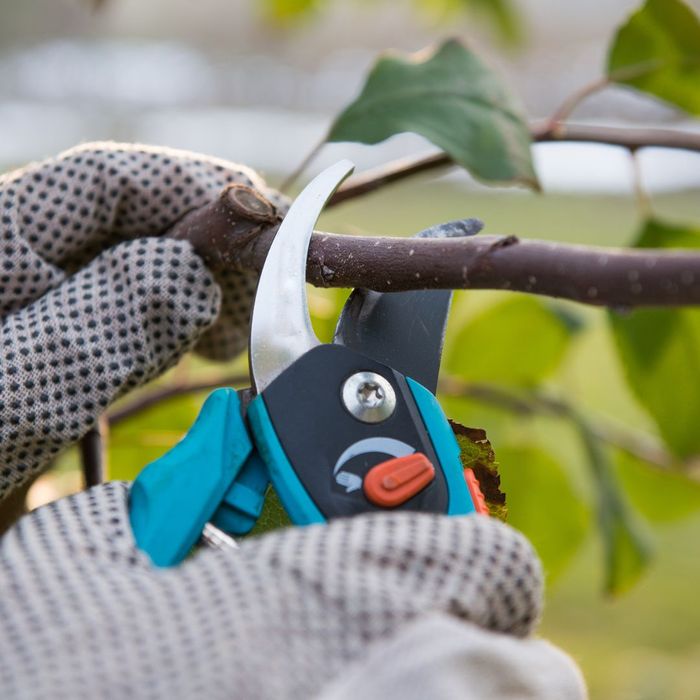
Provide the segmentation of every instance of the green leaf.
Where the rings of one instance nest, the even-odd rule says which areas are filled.
[[[617,32],[609,53],[607,73],[611,81],[633,87],[662,99],[692,114],[700,114],[700,22],[694,12],[680,0],[648,0],[644,5],[630,16],[628,20]]]
[[[609,317],[617,349],[627,381],[638,399],[654,419],[666,444],[679,457],[689,457],[700,452],[700,390],[700,319],[696,310],[673,310],[645,309],[635,311],[624,317],[611,313]]]
[[[639,248],[700,248],[700,229],[692,227],[670,224],[654,219],[649,219],[644,224],[633,246]]]
[[[547,305],[532,297],[520,296],[492,306],[461,328],[453,343],[445,364],[445,369],[468,381],[487,382],[520,386],[533,386],[557,368],[567,349],[571,335],[566,322]]]
[[[630,501],[647,520],[658,523],[668,523],[681,520],[697,513],[700,509],[700,482],[681,473],[663,469],[645,462],[627,453],[620,451],[615,458],[615,471],[626,494]]]
[[[501,478],[504,489],[508,496],[508,522],[521,531],[530,539],[542,560],[548,578],[552,580],[563,571],[585,537],[589,516],[586,506],[574,490],[565,472],[557,461],[549,454],[534,446],[500,445],[498,451]]]
[[[627,591],[637,582],[649,563],[652,552],[650,541],[640,522],[626,501],[615,476],[606,452],[584,420],[579,417],[572,416],[579,430],[584,447],[587,454],[596,488],[597,502],[597,520],[603,543],[605,558],[605,589],[607,593],[618,594]]]
[[[501,491],[499,469],[492,446],[483,429],[469,428],[457,422],[450,420],[449,422],[460,450],[460,460],[463,468],[472,470],[478,482],[490,515],[505,522],[507,518],[507,507],[505,494]]]
[[[487,181],[518,182],[537,188],[538,184],[531,157],[529,130],[513,100],[494,74],[465,46],[457,40],[449,40],[433,51],[407,55],[394,52],[381,56],[370,73],[359,97],[340,114],[331,127],[327,141],[353,141],[373,145],[401,132],[413,132],[423,136],[444,150],[457,162],[477,177]]]
[[[622,363],[625,376],[634,394],[655,421],[664,440],[673,453],[683,459],[700,453],[700,431],[698,427],[700,412],[700,312],[696,309],[640,309],[623,316],[612,312],[608,315],[619,357]],[[637,247],[700,247],[700,233],[697,229],[666,225],[658,220],[646,223],[638,238]]]

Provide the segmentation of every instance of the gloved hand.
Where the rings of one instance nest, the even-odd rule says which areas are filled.
[[[0,177],[0,509],[10,493],[30,481],[61,448],[85,435],[111,401],[169,368],[192,346],[205,355],[221,359],[235,355],[245,347],[255,277],[234,272],[210,273],[188,242],[158,237],[187,212],[215,198],[228,183],[248,184],[283,211],[287,203],[247,167],[181,151],[132,145],[100,143],[78,147],[53,158]]]
[[[239,550],[199,549],[176,569],[155,569],[135,547],[129,525],[126,483],[110,483],[43,507],[24,517],[0,542],[0,698],[203,698],[357,700],[529,699],[576,700],[586,697],[580,675],[569,658],[547,643],[530,637],[540,612],[541,570],[530,546],[523,537],[502,523],[482,516],[452,517],[401,512],[364,515],[320,525],[289,529],[242,541]]]

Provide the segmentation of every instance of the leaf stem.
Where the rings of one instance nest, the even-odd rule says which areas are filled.
[[[644,219],[650,219],[653,215],[652,201],[650,196],[644,185],[641,163],[636,150],[632,150],[630,153],[632,164],[633,186],[636,201],[641,214]]]
[[[561,123],[570,117],[570,116],[581,103],[590,96],[602,90],[611,84],[608,77],[605,76],[585,85],[567,97],[556,110],[552,114],[547,121],[548,130],[555,132]]]
[[[325,136],[311,150],[297,167],[282,183],[279,188],[280,192],[284,193],[288,192],[289,189],[300,176],[312,161],[318,154],[326,142]]]

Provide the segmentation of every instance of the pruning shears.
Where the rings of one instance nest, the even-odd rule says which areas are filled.
[[[252,389],[239,392],[227,387],[210,393],[189,433],[165,455],[143,468],[130,491],[130,518],[137,544],[160,567],[179,563],[203,534],[222,531],[222,536],[246,534],[260,514],[270,483],[294,525],[306,525],[365,512],[397,509],[459,515],[488,512],[476,481],[462,466],[457,441],[435,396],[445,326],[451,297],[448,289],[381,293],[355,288],[343,308],[332,343],[320,343],[312,329],[306,294],[306,262],[313,228],[327,200],[355,167],[346,159],[321,172],[296,198],[280,226],[261,271],[251,319],[249,354]]]

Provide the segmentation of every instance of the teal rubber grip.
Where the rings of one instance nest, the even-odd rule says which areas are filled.
[[[463,468],[460,457],[460,451],[457,441],[446,417],[436,397],[427,389],[415,380],[407,377],[407,382],[422,418],[443,471],[447,483],[449,497],[447,515],[464,515],[475,513],[476,509],[464,477]]]
[[[226,493],[212,520],[213,524],[228,533],[235,536],[247,534],[253,527],[257,521],[262,511],[269,482],[267,467],[255,449],[250,455]]]
[[[278,438],[262,396],[258,395],[249,403],[247,416],[254,436],[257,448],[267,467],[271,483],[291,520],[296,525],[305,525],[326,522],[326,519],[311,498],[299,479]]]
[[[129,505],[130,520],[136,543],[150,558],[155,565],[163,567],[176,565],[186,557],[201,535],[205,525],[211,518],[254,449],[241,413],[240,401],[235,390],[223,387],[211,393],[203,405],[195,422],[183,439],[164,455],[146,466],[137,477],[130,490]]]

